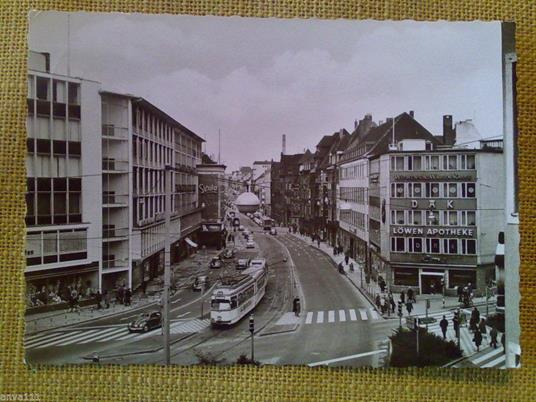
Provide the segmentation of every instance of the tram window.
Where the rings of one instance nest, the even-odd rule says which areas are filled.
[[[232,298],[231,296],[231,309],[235,309],[237,306],[237,296],[233,296]]]

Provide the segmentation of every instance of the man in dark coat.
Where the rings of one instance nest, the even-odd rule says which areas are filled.
[[[490,332],[490,346],[492,346],[495,350],[497,347],[497,340],[498,332],[495,327],[493,327]]]
[[[132,293],[129,287],[125,290],[124,301],[124,305],[126,306],[130,306],[131,304],[131,299]]]
[[[406,308],[408,312],[408,315],[412,315],[411,314],[413,308],[413,305],[409,300],[406,304]]]
[[[414,296],[414,292],[412,288],[408,288],[407,293],[408,301],[416,302],[415,301]]]
[[[448,326],[448,322],[445,315],[443,315],[443,317],[439,324],[440,325],[443,336],[443,339],[446,339],[446,335]]]
[[[101,309],[102,295],[100,292],[101,291],[97,291],[95,298],[96,300],[96,306],[97,310],[99,310]]]
[[[405,303],[405,294],[403,290],[400,294],[400,300],[403,302],[401,303]]]
[[[457,312],[455,312],[452,320],[453,322],[453,328],[455,332],[457,339],[459,336],[459,330],[460,320],[459,313]]]
[[[474,334],[474,336],[473,340],[477,348],[477,351],[479,351],[480,346],[482,343],[482,335],[478,329],[479,328],[477,328]]]

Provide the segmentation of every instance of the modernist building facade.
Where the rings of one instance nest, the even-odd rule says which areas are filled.
[[[26,167],[27,173],[26,214],[26,279],[30,305],[46,303],[46,296],[65,298],[69,288],[83,289],[84,293],[100,287],[101,239],[102,214],[100,197],[102,193],[101,167],[93,162],[100,159],[100,137],[93,134],[100,132],[100,108],[99,83],[50,73],[48,69],[50,63],[47,54],[31,52],[29,59],[28,84],[27,146]],[[34,297],[39,292],[40,302]]]

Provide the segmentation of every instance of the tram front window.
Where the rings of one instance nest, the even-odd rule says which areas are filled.
[[[215,299],[211,301],[211,306],[213,310],[222,311],[230,310],[231,309],[230,302],[229,300],[223,299]]]

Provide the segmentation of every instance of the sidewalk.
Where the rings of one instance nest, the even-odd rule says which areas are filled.
[[[69,312],[68,308],[62,310],[58,310],[28,315],[25,318],[26,327],[25,334],[28,335],[69,325],[73,325],[123,313],[129,311],[134,313],[138,310],[153,304],[155,305],[160,302],[163,278],[163,274],[152,279],[147,286],[147,294],[143,296],[141,289],[137,289],[132,296],[131,305],[127,306],[117,303],[115,299],[111,300],[110,309],[102,308],[98,311],[95,304],[80,308],[80,312]],[[188,258],[172,266],[176,281],[179,288],[188,284],[189,278],[194,271],[207,266],[212,256],[216,255],[219,251],[206,249],[206,255],[204,251],[199,251]],[[151,289],[153,289],[153,294],[149,294]]]
[[[300,239],[312,247],[318,249],[330,257],[337,266],[342,261],[343,268],[347,277],[354,286],[359,289],[376,310],[381,313],[375,303],[376,295],[387,295],[388,289],[382,293],[380,287],[377,282],[370,278],[368,285],[365,280],[366,276],[362,264],[349,257],[348,265],[344,262],[345,258],[344,254],[333,255],[333,248],[321,240],[319,247],[317,241],[312,242],[310,237],[301,235],[297,233],[290,234]],[[428,313],[438,312],[453,309],[460,307],[457,296],[447,296],[443,297],[441,294],[429,295],[425,294],[415,296],[416,303],[413,303],[412,315],[424,315],[426,312],[426,300],[430,300],[430,306]],[[475,297],[471,307],[485,305],[486,301],[486,297]],[[395,312],[390,311],[382,316],[388,318],[398,319],[397,312],[395,306]],[[396,304],[400,299],[400,293],[393,292],[393,297]],[[488,301],[490,308],[494,305],[496,301],[495,297],[491,297]],[[404,316],[408,315],[405,305],[403,311]],[[353,264],[354,270],[350,272],[350,264]]]

